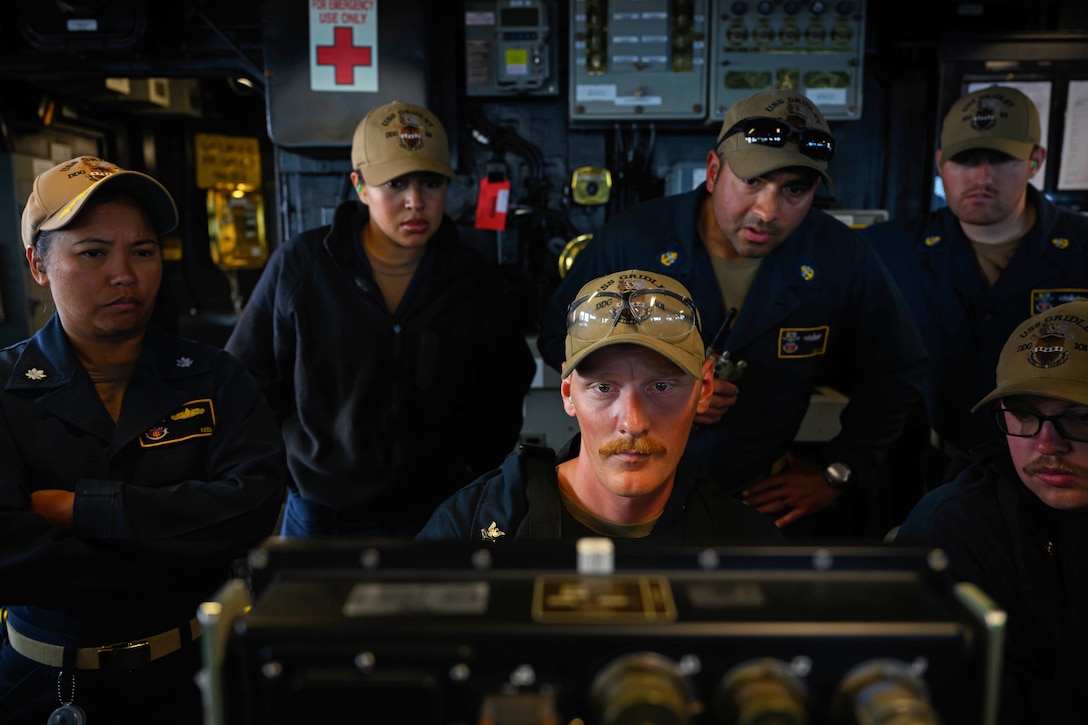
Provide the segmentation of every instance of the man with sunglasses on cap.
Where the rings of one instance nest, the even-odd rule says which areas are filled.
[[[893,220],[871,226],[863,231],[893,274],[923,337],[932,364],[923,389],[927,416],[919,416],[923,439],[934,444],[925,449],[926,477],[934,485],[942,482],[950,460],[993,438],[998,432],[991,420],[971,412],[972,403],[992,387],[998,354],[1009,333],[1027,317],[1088,293],[1088,218],[1057,206],[1031,184],[1046,158],[1038,111],[1030,99],[1016,88],[994,85],[969,93],[955,101],[945,116],[935,160],[948,206],[914,219]]]
[[[462,489],[436,510],[417,538],[502,543],[518,538],[578,538],[588,536],[659,539],[706,543],[778,540],[782,535],[770,520],[723,493],[714,482],[695,476],[680,463],[695,416],[707,409],[712,393],[713,363],[706,358],[698,313],[687,289],[664,274],[628,269],[586,283],[568,307],[561,392],[566,413],[577,419],[580,431],[560,452],[524,447],[501,466]]]
[[[970,466],[949,483],[936,487],[919,502],[896,533],[896,542],[941,546],[957,579],[973,582],[1007,612],[999,724],[1010,725],[1083,721],[1086,712],[1081,688],[1088,679],[1088,621],[1083,613],[1088,610],[1088,300],[1078,300],[1056,306],[1021,323],[1006,340],[996,366],[996,387],[971,409],[988,414],[1004,436],[973,450]]]
[[[536,366],[493,262],[460,240],[455,224],[445,213],[448,183],[458,177],[451,167],[447,133],[431,110],[395,100],[374,108],[357,124],[351,149],[353,197],[337,206],[331,225],[303,232],[279,247],[270,259],[226,347],[250,366],[280,419],[291,475],[281,533],[299,537],[413,537],[432,511],[448,495],[501,461],[518,443],[524,400]],[[480,361],[486,361],[490,374],[479,376]]]
[[[616,269],[641,267],[653,274],[669,273],[690,289],[704,315],[704,330],[716,353],[728,351],[732,365],[721,365],[708,410],[699,414],[684,459],[784,527],[825,509],[829,535],[852,535],[865,526],[857,512],[884,453],[900,433],[907,412],[918,397],[924,356],[910,317],[881,262],[854,231],[811,205],[820,184],[832,185],[827,169],[836,143],[820,110],[806,97],[790,90],[759,92],[733,105],[727,113],[715,148],[706,153],[706,183],[691,192],[646,202],[607,223],[580,253],[546,308],[538,344],[544,360],[557,369],[562,360],[563,306],[587,280]],[[816,387],[831,380],[850,397],[834,439],[803,457],[793,455],[794,441]],[[807,535],[812,519],[793,535]],[[843,495],[850,505],[832,506]]]

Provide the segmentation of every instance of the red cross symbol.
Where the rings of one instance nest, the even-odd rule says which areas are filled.
[[[335,84],[340,85],[354,85],[354,67],[359,66],[371,66],[371,47],[358,47],[353,45],[353,33],[351,27],[334,27],[333,46],[317,46],[317,65],[335,65]]]

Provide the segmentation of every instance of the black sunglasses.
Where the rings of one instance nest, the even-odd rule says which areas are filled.
[[[835,139],[831,134],[818,129],[796,128],[782,120],[764,117],[751,117],[739,121],[721,136],[718,143],[719,147],[727,138],[738,133],[743,133],[746,142],[782,149],[788,141],[795,143],[802,154],[818,161],[829,162],[833,156],[835,149]]]

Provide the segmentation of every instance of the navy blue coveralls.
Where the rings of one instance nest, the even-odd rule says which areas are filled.
[[[897,532],[896,542],[936,546],[946,551],[955,579],[974,583],[1007,612],[998,722],[1002,725],[1028,725],[1081,722],[1085,716],[1083,689],[1088,673],[1084,652],[1088,646],[1088,549],[1088,511],[1059,511],[1046,505],[1022,483],[1012,463],[1004,439],[977,447],[971,456],[972,464],[951,482],[934,489],[921,500]]]
[[[273,532],[285,492],[286,472],[283,445],[271,411],[245,367],[225,352],[149,327],[116,424],[112,420],[55,315],[34,337],[0,351],[0,605],[8,607],[7,629],[42,643],[63,646],[66,659],[82,648],[136,641],[177,628],[183,648],[147,663],[129,657],[102,663],[102,669],[74,669],[74,702],[86,710],[89,722],[199,722],[201,702],[192,678],[201,661],[189,627],[198,607],[232,576],[232,563]],[[6,639],[0,650],[0,722],[43,724],[58,705],[58,669],[22,657]],[[30,493],[41,488],[74,491],[73,530],[64,532],[30,509]],[[65,667],[64,696],[70,696],[72,671]]]
[[[436,506],[454,491],[500,463],[518,442],[524,399],[536,368],[518,312],[510,303],[498,274],[483,256],[460,241],[452,220],[444,218],[395,313],[388,310],[361,247],[361,232],[369,217],[366,205],[349,200],[337,207],[332,225],[304,232],[275,250],[226,346],[256,375],[282,426],[291,478],[284,533],[309,536],[352,535],[413,537]]]
[[[547,538],[568,539],[599,535],[578,522],[565,509],[559,499],[555,465],[578,456],[581,435],[576,434],[556,455],[550,449],[538,449],[534,452],[545,462],[534,466],[527,450],[510,454],[499,468],[482,476],[453,495],[438,508],[417,536],[417,540],[449,540],[503,544],[518,538]],[[661,516],[647,538],[677,542],[702,543],[762,543],[782,541],[782,534],[772,521],[733,498],[724,495],[716,484],[681,467],[677,472],[672,493]],[[546,507],[550,516],[542,518],[538,507]]]
[[[915,220],[895,220],[866,227],[862,232],[885,263],[897,283],[921,333],[931,363],[925,383],[924,398],[930,426],[939,436],[941,449],[951,445],[951,454],[963,453],[1000,435],[985,412],[971,413],[971,408],[994,388],[996,367],[1001,347],[1019,324],[1030,316],[1077,297],[1088,296],[1088,218],[1053,204],[1033,187],[1028,186],[1028,203],[1035,206],[1037,219],[993,287],[988,289],[972,246],[955,215],[947,207]]]

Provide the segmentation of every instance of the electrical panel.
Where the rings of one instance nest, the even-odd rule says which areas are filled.
[[[709,120],[720,121],[733,103],[763,89],[792,89],[801,92],[819,106],[828,120],[851,120],[860,118],[863,61],[865,0],[714,0],[710,33],[711,57],[709,100]]]
[[[707,42],[708,0],[570,0],[570,71],[571,80],[569,113],[571,121],[620,120],[701,120],[707,117],[707,70],[709,51]]]
[[[555,34],[555,0],[493,0],[489,2],[468,2],[465,8],[465,61],[466,95],[470,97],[519,95],[554,96],[558,94],[558,84],[554,76],[556,66],[557,42]]]
[[[231,581],[197,610],[206,639],[200,681],[209,725],[276,725],[311,721],[314,711],[326,712],[328,722],[481,723],[640,723],[710,725],[749,723],[993,725],[1005,616],[977,587],[952,583],[943,554],[923,549],[864,547],[668,547],[622,539],[536,540],[522,538],[502,541],[378,542],[271,540],[249,554],[253,599],[244,581]]]

